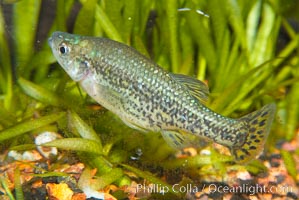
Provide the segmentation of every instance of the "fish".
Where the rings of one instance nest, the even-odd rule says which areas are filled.
[[[263,149],[274,119],[276,108],[274,103],[268,104],[258,110],[236,119],[223,116],[211,110],[206,105],[209,93],[208,86],[202,81],[190,76],[168,72],[150,59],[129,46],[107,38],[86,36],[57,31],[48,39],[49,45],[55,58],[72,80],[79,83],[85,92],[98,103],[118,116],[127,126],[142,132],[160,132],[167,143],[176,150],[191,146],[197,146],[200,142],[205,140],[215,142],[228,148],[237,163],[245,164],[259,156]]]

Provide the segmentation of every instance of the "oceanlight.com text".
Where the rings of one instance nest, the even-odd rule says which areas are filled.
[[[167,186],[160,184],[153,184],[149,185],[141,184],[137,184],[136,188],[136,192],[163,194],[170,192],[175,193],[194,193],[204,191],[207,193],[236,193],[254,195],[260,193],[284,193],[293,192],[292,188],[291,187],[283,186],[269,186],[269,187],[262,185],[257,184],[253,185],[243,184],[244,185],[234,186],[233,187],[226,185],[208,184],[204,184],[200,186],[189,184],[183,186],[178,184],[170,185],[172,186]]]
[[[237,186],[232,187],[228,186],[225,185],[225,186],[213,184],[208,185],[208,189],[209,193],[216,193],[214,192],[222,193],[241,193],[245,194],[254,195],[260,193],[273,193],[271,194],[278,193],[285,193],[292,192],[292,188],[291,187],[283,186],[270,186],[268,187],[264,185],[254,184],[256,185],[251,185],[245,184]]]

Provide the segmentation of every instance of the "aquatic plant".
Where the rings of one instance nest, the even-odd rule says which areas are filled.
[[[212,109],[227,116],[238,117],[257,109],[269,102],[276,102],[278,109],[277,117],[267,146],[270,152],[278,140],[290,140],[294,139],[299,119],[299,101],[298,34],[288,19],[295,16],[297,7],[287,10],[296,4],[292,1],[272,0],[267,1],[257,0],[234,1],[210,0],[203,1],[171,0],[160,1],[142,0],[76,1],[72,0],[58,1],[53,5],[55,17],[42,26],[40,20],[41,11],[48,4],[39,0],[23,0],[16,2],[3,1],[0,5],[0,139],[2,152],[6,149],[32,149],[32,136],[45,130],[50,129],[63,134],[65,138],[45,144],[77,152],[79,158],[98,170],[97,175],[106,181],[103,187],[113,182],[123,185],[130,183],[130,178],[124,171],[129,170],[141,177],[157,183],[168,184],[158,181],[154,174],[141,172],[138,168],[155,173],[155,167],[170,170],[180,168],[188,160],[187,170],[210,166],[218,168],[220,174],[233,164],[231,158],[225,156],[220,159],[216,150],[211,156],[197,156],[184,159],[177,158],[169,159],[174,152],[164,142],[158,134],[152,133],[144,135],[123,125],[116,117],[98,107],[94,108],[94,102],[73,82],[68,77],[57,64],[47,44],[47,38],[54,30],[67,31],[85,35],[104,36],[128,44],[152,59],[165,69],[177,73],[188,74],[206,82],[209,86],[211,95],[208,104]],[[283,156],[290,172],[294,177],[296,170],[291,153],[283,152]],[[131,166],[133,156],[138,148],[142,149],[143,155]],[[261,169],[260,164],[254,163],[246,168],[255,173]],[[22,192],[17,184],[18,198],[21,199]],[[39,37],[43,31],[44,37]],[[108,176],[113,172],[113,178]],[[5,15],[4,10],[9,10]]]

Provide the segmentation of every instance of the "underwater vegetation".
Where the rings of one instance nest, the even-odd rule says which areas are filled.
[[[284,168],[284,181],[290,180],[289,186],[298,184],[299,156],[298,145],[299,106],[298,23],[298,6],[295,0],[268,0],[204,0],[200,1],[178,0],[145,0],[141,1],[133,0],[69,0],[61,1],[21,0],[17,1],[3,0],[0,4],[0,167],[0,193],[11,199],[28,199],[29,192],[24,182],[24,175],[32,176],[31,183],[41,180],[47,186],[43,188],[49,196],[54,195],[54,183],[65,182],[87,193],[88,190],[101,191],[96,198],[117,199],[131,198],[173,199],[188,198],[193,200],[199,191],[180,191],[171,189],[165,193],[166,189],[191,184],[203,188],[205,183],[213,183],[230,185],[239,184],[240,174],[250,177],[251,184],[260,183],[261,179],[256,177],[264,173],[270,176],[274,165]],[[115,115],[106,110],[89,97],[60,67],[52,53],[47,40],[54,31],[61,31],[90,36],[106,37],[133,47],[170,72],[189,75],[207,83],[211,93],[206,106],[227,117],[238,118],[260,108],[264,105],[275,102],[278,110],[262,156],[247,165],[237,165],[226,148],[213,144],[197,149],[189,148],[179,153],[167,145],[160,134],[152,132],[145,134],[128,127]],[[298,188],[291,191],[279,194],[294,198],[299,196]],[[136,192],[137,187],[157,186],[155,191]],[[28,161],[28,157],[15,157],[25,152],[33,152],[35,160]],[[42,136],[53,138],[44,143],[36,142]],[[51,156],[44,152],[52,150]],[[226,193],[220,193],[219,199]]]

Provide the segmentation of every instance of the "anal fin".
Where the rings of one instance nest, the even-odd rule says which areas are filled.
[[[121,119],[127,126],[131,128],[139,131],[145,133],[149,131],[144,128],[133,123],[128,121],[129,120]]]
[[[200,138],[192,134],[188,133],[178,130],[179,131],[169,130],[164,130],[163,132],[162,130],[162,135],[165,140],[170,147],[177,149],[182,149],[188,147],[198,147],[203,146],[205,145],[205,141],[203,145],[203,140]]]

